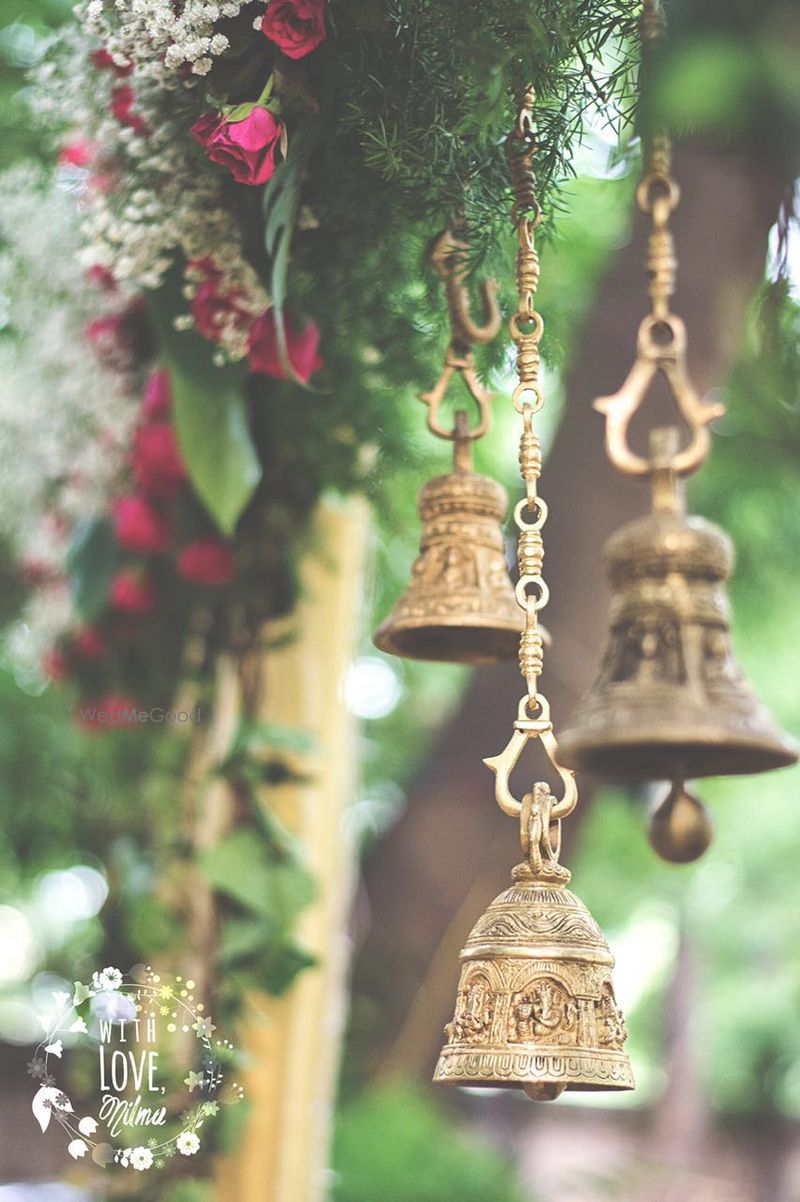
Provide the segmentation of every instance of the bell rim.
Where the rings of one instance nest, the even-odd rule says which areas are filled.
[[[510,615],[506,621],[495,617],[475,615],[466,623],[462,615],[454,614],[452,618],[440,617],[435,621],[418,619],[392,620],[391,615],[377,629],[372,640],[375,647],[386,654],[428,662],[459,663],[478,665],[510,661],[517,657],[522,624],[522,613]],[[464,633],[463,647],[448,648],[445,643],[435,648],[436,640],[444,632],[450,633],[458,630]],[[492,633],[495,643],[484,650],[474,636]],[[414,644],[414,636],[430,639],[435,647],[431,651]]]
[[[441,1050],[433,1076],[434,1084],[456,1085],[477,1088],[521,1088],[534,1084],[558,1084],[569,1090],[588,1092],[630,1091],[635,1089],[635,1080],[629,1056],[623,1051],[596,1048],[576,1049],[556,1045],[538,1044],[511,1049],[507,1045],[495,1046],[490,1045],[477,1049],[447,1045]],[[598,1074],[604,1066],[606,1071]]]
[[[663,732],[654,727],[637,729],[636,738],[618,735],[612,739],[601,733],[587,737],[576,728],[574,732],[566,730],[559,741],[559,762],[569,769],[608,780],[629,781],[665,780],[754,775],[789,767],[797,763],[799,747],[790,737],[783,737],[776,731],[773,738],[743,735],[725,739],[717,728],[695,727],[691,731]],[[683,758],[676,757],[675,748],[687,748]]]

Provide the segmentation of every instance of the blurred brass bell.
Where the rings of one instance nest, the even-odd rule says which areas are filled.
[[[725,588],[733,567],[733,544],[725,532],[702,518],[685,515],[682,480],[676,475],[678,431],[668,428],[651,431],[652,461],[646,465],[653,489],[653,512],[622,527],[607,542],[605,553],[611,589],[610,629],[597,680],[578,706],[572,724],[560,739],[560,761],[572,769],[615,780],[671,779],[677,782],[696,777],[750,774],[790,765],[798,758],[793,744],[776,726],[734,659],[730,639],[730,608]]]
[[[524,617],[515,599],[505,557],[504,542],[500,523],[508,506],[504,489],[493,480],[473,472],[457,470],[427,482],[419,496],[419,511],[423,524],[420,552],[413,566],[411,583],[374,636],[375,645],[385,652],[417,659],[480,664],[515,658]]]
[[[524,863],[513,870],[514,884],[494,900],[473,928],[461,953],[461,972],[454,1018],[445,1028],[446,1040],[433,1077],[436,1082],[473,1086],[520,1087],[534,1100],[553,1100],[564,1090],[629,1090],[635,1086],[625,1045],[628,1029],[616,1002],[610,973],[614,962],[605,937],[585,905],[559,881],[540,878]]]
[[[790,765],[798,758],[789,740],[779,731],[735,661],[730,644],[730,609],[724,586],[733,566],[733,546],[725,532],[701,518],[659,510],[625,525],[607,542],[606,555],[612,590],[610,632],[596,682],[578,706],[573,723],[560,740],[560,760],[570,768],[617,780],[676,779],[755,773]]]

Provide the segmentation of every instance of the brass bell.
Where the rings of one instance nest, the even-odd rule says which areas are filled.
[[[501,523],[507,508],[506,491],[491,479],[473,472],[471,446],[489,430],[491,394],[482,386],[477,375],[472,346],[493,340],[502,322],[493,281],[483,282],[485,322],[479,326],[471,316],[465,257],[468,245],[445,230],[433,243],[430,261],[445,285],[451,325],[451,339],[437,385],[419,396],[428,409],[427,425],[433,435],[454,444],[454,471],[431,480],[421,491],[418,506],[423,525],[419,557],[414,564],[409,587],[376,632],[374,642],[379,649],[402,657],[479,665],[515,658],[523,625],[523,612],[516,601],[506,562]],[[477,410],[477,423],[470,428],[467,412],[457,410],[454,428],[448,429],[441,419],[441,409],[453,378],[459,376]]]
[[[564,1090],[629,1090],[635,1086],[625,1044],[627,1033],[625,1021],[615,999],[611,975],[614,962],[605,937],[585,905],[560,882],[538,879],[526,863],[514,869],[514,884],[494,900],[473,928],[461,953],[461,971],[454,1019],[445,1028],[446,1039],[433,1077],[436,1082],[470,1086],[521,1087],[533,1100],[552,1100]]]
[[[420,552],[413,566],[411,583],[373,637],[376,646],[385,652],[417,659],[482,664],[513,658],[517,653],[523,616],[515,597],[506,562],[501,524],[507,505],[505,490],[493,480],[473,472],[457,470],[427,482],[419,496],[419,511],[423,524]]]
[[[790,765],[797,759],[795,749],[775,725],[733,657],[730,641],[730,609],[724,586],[733,568],[733,545],[725,533],[707,521],[677,512],[657,511],[623,526],[607,543],[606,556],[612,590],[610,632],[596,682],[578,706],[571,726],[560,738],[560,757],[566,766],[602,777],[623,780],[691,778],[755,773]]]

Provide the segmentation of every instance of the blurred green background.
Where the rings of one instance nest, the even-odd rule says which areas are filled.
[[[632,1097],[563,1103],[540,1119],[517,1098],[440,1100],[420,1081],[382,1087],[363,1072],[347,1073],[336,1139],[332,1196],[339,1202],[382,1202],[507,1202],[557,1196],[560,1202],[657,1196],[651,1171],[692,1130],[691,1161],[708,1167],[671,1199],[797,1202],[800,1191],[800,857],[799,770],[762,778],[706,783],[700,792],[714,812],[715,843],[700,864],[679,869],[658,862],[644,839],[643,798],[606,790],[589,807],[570,866],[582,897],[611,938],[639,1088]],[[31,1001],[109,948],[158,950],[174,936],[152,899],[152,829],[166,842],[165,801],[180,772],[181,755],[166,737],[124,731],[93,738],[77,733],[69,690],[30,695],[0,661],[0,1027],[9,1084],[3,1107],[28,1105],[23,1081],[11,1083],[18,1056],[33,1040]],[[789,282],[774,322],[774,290],[753,301],[748,331],[724,390],[729,409],[708,464],[691,485],[691,506],[728,529],[737,544],[738,570],[731,586],[737,654],[765,700],[788,731],[800,731],[800,455],[798,350],[800,273],[795,229],[793,285],[790,241]],[[763,132],[789,179],[798,162],[800,99],[797,71],[798,28],[788,4],[708,6],[698,15],[676,6],[681,46],[662,82],[662,101],[676,121],[700,135],[738,141],[743,153],[765,154]],[[361,786],[349,817],[366,853],[373,849],[404,807],[404,791],[467,684],[467,671],[393,662],[371,651],[365,630],[364,647],[348,682],[347,701],[363,722]],[[551,348],[548,382],[552,397],[563,397],[565,377],[605,268],[629,236],[634,161],[608,165],[611,143],[599,123],[590,132],[567,196],[572,206],[545,258],[542,298]],[[0,3],[0,166],[41,151],[24,102],[25,73],[41,55],[48,31],[68,16],[70,5],[56,0]],[[446,457],[421,434],[390,502],[382,491],[370,620],[379,618],[403,586],[416,543],[415,491]],[[477,463],[513,483],[511,417],[505,413]],[[357,1028],[350,1033],[349,1060],[361,1064]],[[0,1184],[2,1202],[28,1196]],[[552,404],[548,437],[555,435],[559,406]]]

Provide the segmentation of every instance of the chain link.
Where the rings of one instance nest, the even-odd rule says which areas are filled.
[[[542,528],[547,517],[547,507],[538,496],[538,483],[542,466],[541,441],[533,425],[533,416],[542,406],[544,398],[540,386],[540,343],[544,328],[543,320],[535,306],[540,268],[534,233],[541,221],[541,212],[536,196],[536,179],[532,158],[537,148],[533,122],[534,87],[527,87],[521,97],[515,128],[505,144],[514,196],[513,219],[517,228],[518,245],[516,263],[518,307],[510,322],[510,332],[516,348],[516,367],[518,382],[511,397],[514,408],[523,416],[523,428],[520,439],[519,464],[527,495],[516,507],[514,517],[518,530],[518,559],[520,575],[515,591],[516,600],[525,613],[525,625],[520,639],[519,658],[520,670],[527,683],[529,706],[536,706],[538,682],[543,666],[544,643],[538,613],[548,603],[549,591],[542,575],[544,552]]]
[[[672,148],[670,139],[663,130],[655,130],[645,140],[645,172],[637,188],[636,198],[640,210],[651,218],[651,230],[648,238],[647,259],[648,290],[651,302],[652,316],[659,321],[668,321],[671,315],[670,300],[674,294],[677,263],[673,238],[669,225],[670,219],[680,200],[680,190],[672,174]],[[659,0],[644,0],[641,19],[642,62],[644,67],[665,33],[665,23]]]

